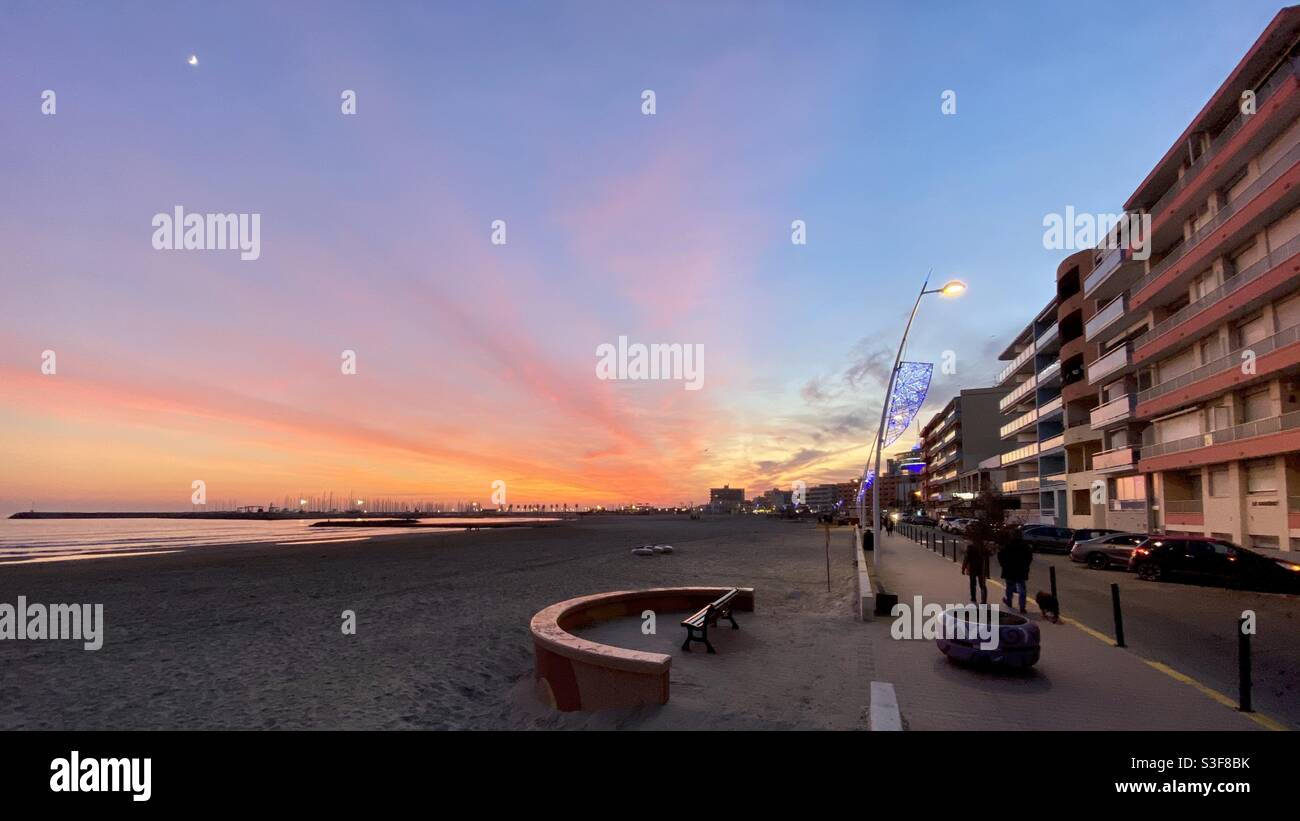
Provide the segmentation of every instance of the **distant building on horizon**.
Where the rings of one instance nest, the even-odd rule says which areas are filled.
[[[710,488],[710,496],[709,507],[712,512],[725,512],[729,513],[739,511],[745,507],[745,495],[744,488],[731,488],[727,484],[720,488]]]

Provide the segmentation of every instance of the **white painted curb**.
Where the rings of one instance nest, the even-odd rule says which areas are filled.
[[[891,683],[886,682],[872,681],[870,687],[869,726],[870,731],[899,731],[903,730],[900,712],[894,687]]]

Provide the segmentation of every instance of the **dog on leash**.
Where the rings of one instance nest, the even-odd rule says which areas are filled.
[[[1059,603],[1056,597],[1045,591],[1039,591],[1035,596],[1034,600],[1046,619],[1053,623],[1060,623],[1060,612]]]

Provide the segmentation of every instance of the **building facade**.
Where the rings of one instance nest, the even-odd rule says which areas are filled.
[[[1146,242],[1096,251],[1094,271],[1084,279],[1084,295],[1093,310],[1084,335],[1098,350],[1086,367],[1088,383],[1098,392],[1090,423],[1104,438],[1091,466],[1106,478],[1106,507],[1139,511],[1153,529],[1220,536],[1249,547],[1291,550],[1300,547],[1300,183],[1300,75],[1297,70],[1300,8],[1281,11],[1125,204],[1126,212],[1151,220]]]
[[[736,512],[745,507],[745,497],[743,488],[731,488],[727,484],[720,488],[711,488],[709,507],[712,512]]]
[[[918,500],[925,511],[933,514],[947,512],[954,506],[959,507],[980,491],[986,489],[990,481],[1002,477],[999,466],[996,477],[987,469],[980,466],[982,461],[1002,450],[999,429],[1000,413],[998,405],[1008,392],[1008,387],[997,387],[962,390],[922,428],[920,446],[924,467],[921,473]]]

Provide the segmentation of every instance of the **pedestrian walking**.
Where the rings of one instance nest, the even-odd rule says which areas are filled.
[[[1012,607],[1015,594],[1019,594],[1019,613],[1026,614],[1027,581],[1033,556],[1031,548],[1023,538],[1018,527],[1009,534],[1007,542],[998,552],[998,560],[1006,591],[1002,602],[1008,607]]]
[[[962,573],[969,577],[970,598],[972,603],[987,604],[987,579],[989,572],[989,555],[979,546],[971,542],[966,547],[961,565]],[[977,586],[980,596],[978,603],[976,597]]]

